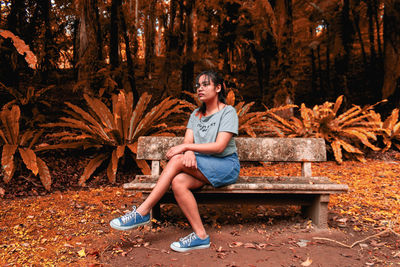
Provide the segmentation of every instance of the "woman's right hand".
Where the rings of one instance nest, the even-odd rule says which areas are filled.
[[[183,165],[188,168],[193,168],[197,169],[197,164],[196,157],[193,151],[187,151],[184,153],[183,160]]]

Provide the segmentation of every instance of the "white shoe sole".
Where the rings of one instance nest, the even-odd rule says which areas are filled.
[[[113,220],[110,222],[110,226],[114,229],[123,231],[126,230],[130,230],[140,226],[145,225],[150,223],[150,220],[142,223],[136,224],[132,226],[120,226],[115,224]]]
[[[210,244],[205,245],[201,245],[194,247],[186,248],[182,248],[174,245],[174,244],[173,242],[170,246],[171,249],[178,252],[185,252],[190,250],[199,249],[205,249],[210,247]]]

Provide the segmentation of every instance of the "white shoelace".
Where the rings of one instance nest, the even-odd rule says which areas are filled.
[[[197,238],[195,233],[194,232],[185,237],[184,238],[180,238],[180,242],[184,245],[186,244],[190,245],[192,241],[196,239]]]
[[[125,223],[130,220],[134,217],[134,222],[136,222],[136,218],[138,213],[136,211],[136,206],[133,206],[133,210],[130,212],[126,214],[121,217],[120,218],[123,223]]]

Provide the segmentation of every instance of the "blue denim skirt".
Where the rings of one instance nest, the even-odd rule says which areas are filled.
[[[210,155],[196,153],[196,159],[198,168],[209,181],[213,187],[220,187],[235,183],[238,178],[240,170],[240,165],[237,153],[224,157],[217,157]]]

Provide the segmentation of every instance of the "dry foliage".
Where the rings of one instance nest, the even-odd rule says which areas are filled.
[[[22,112],[21,116],[22,122],[32,127],[37,123],[45,121],[45,112],[42,110],[45,108],[50,108],[51,104],[46,100],[45,93],[55,87],[54,85],[49,86],[39,89],[37,89],[32,86],[25,88],[18,89],[6,86],[0,82],[0,88],[2,88],[15,98],[14,99],[5,104],[1,109],[7,109],[13,105],[17,105],[21,108]]]
[[[254,105],[254,102],[246,103],[242,101],[235,105],[235,93],[231,90],[227,93],[226,102],[227,104],[233,106],[236,110],[239,120],[239,134],[244,133],[249,136],[254,137],[258,136],[255,131],[258,124],[262,123],[267,113],[265,112],[250,112],[251,107]]]
[[[300,108],[300,118],[293,117],[286,119],[272,112],[270,113],[271,117],[264,126],[273,128],[279,130],[281,136],[292,137],[315,137],[324,138],[330,145],[334,154],[336,161],[340,163],[343,161],[343,151],[350,155],[354,155],[358,159],[362,161],[365,160],[361,149],[363,145],[375,151],[381,150],[370,142],[376,141],[378,135],[382,132],[380,116],[372,110],[375,105],[370,105],[363,108],[359,106],[355,105],[353,107],[341,114],[337,114],[343,101],[343,96],[339,96],[335,103],[327,102],[321,105],[316,105],[313,109],[307,108],[303,103]]]
[[[82,186],[93,173],[105,160],[109,159],[107,174],[110,182],[115,183],[119,159],[124,156],[127,147],[133,154],[136,154],[138,137],[151,134],[157,135],[166,134],[173,135],[172,131],[176,130],[180,127],[167,127],[164,121],[171,113],[182,113],[187,105],[176,99],[167,98],[148,112],[146,112],[151,96],[145,92],[139,100],[135,108],[133,110],[133,94],[120,91],[120,94],[112,96],[112,111],[102,102],[98,99],[85,95],[84,96],[88,106],[89,112],[67,101],[66,105],[71,109],[64,111],[71,116],[59,118],[61,122],[45,124],[44,127],[63,127],[71,129],[61,132],[49,135],[60,139],[61,143],[54,145],[45,145],[41,146],[40,150],[64,148],[98,148],[97,153],[94,158],[89,161],[79,181]],[[139,167],[147,174],[151,172],[149,167],[144,160],[138,160],[134,157]]]
[[[0,113],[1,122],[0,135],[3,142],[4,142],[2,150],[1,164],[4,182],[7,183],[12,179],[16,168],[16,156],[18,151],[22,160],[26,166],[35,176],[39,174],[40,179],[44,187],[49,191],[51,187],[51,176],[48,168],[45,162],[35,154],[33,147],[38,140],[42,132],[37,132],[30,130],[21,133],[19,125],[20,115],[20,111],[19,106],[15,105],[10,108],[3,109]]]
[[[25,55],[25,60],[29,65],[30,68],[35,69],[37,64],[37,59],[34,53],[30,50],[28,45],[26,45],[24,41],[17,36],[15,35],[11,32],[7,30],[4,30],[0,29],[0,36],[4,37],[5,38],[9,38],[12,40],[15,47],[20,55]]]
[[[385,147],[382,151],[387,151],[393,145],[398,149],[400,150],[400,121],[398,121],[399,113],[399,108],[398,110],[397,108],[393,110],[391,115],[385,120],[382,126],[383,133],[382,134]]]

